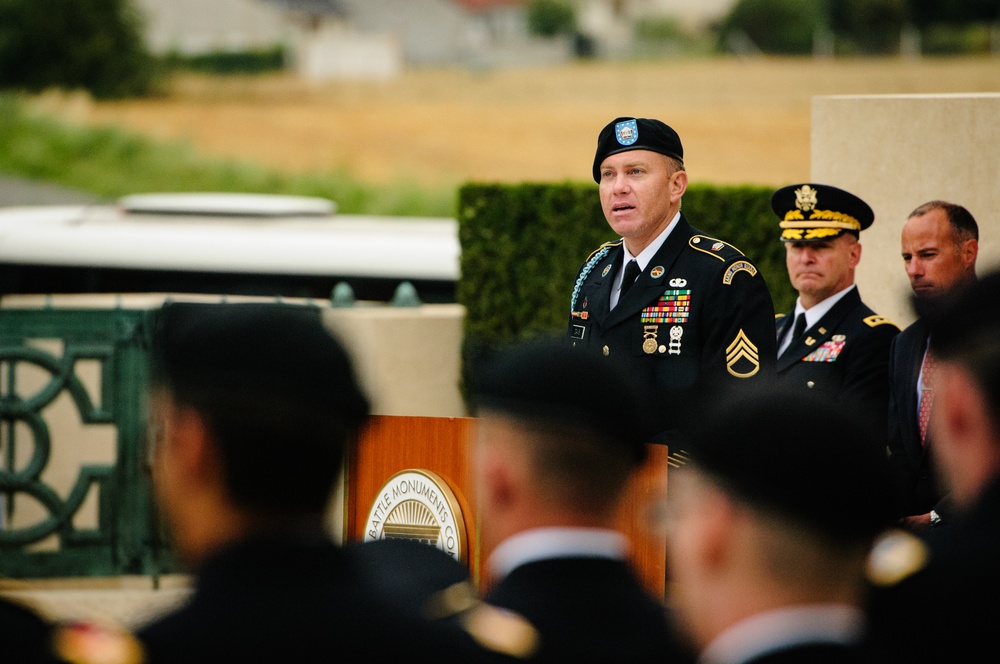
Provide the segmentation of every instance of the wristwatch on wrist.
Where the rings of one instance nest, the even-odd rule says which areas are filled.
[[[933,510],[929,511],[930,525],[932,526],[936,526],[940,524],[942,520],[940,516]]]

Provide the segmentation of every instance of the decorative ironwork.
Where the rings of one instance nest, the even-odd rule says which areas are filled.
[[[0,365],[6,368],[5,384],[0,399],[0,410],[7,446],[3,467],[0,471],[0,489],[4,494],[4,524],[12,520],[17,494],[24,493],[32,496],[49,511],[49,517],[29,528],[5,528],[0,531],[0,546],[29,544],[41,540],[62,528],[61,535],[75,541],[100,539],[100,532],[78,531],[65,527],[79,508],[93,483],[102,489],[113,470],[113,466],[83,466],[75,484],[65,499],[40,478],[50,459],[51,441],[49,428],[40,412],[64,391],[68,392],[77,408],[82,422],[87,423],[113,422],[111,413],[99,405],[93,404],[80,378],[73,373],[76,360],[83,358],[99,360],[106,369],[111,367],[110,357],[112,350],[109,346],[102,349],[69,349],[62,358],[30,348],[0,349]],[[33,364],[52,376],[42,390],[25,398],[18,394],[18,364]],[[21,469],[14,468],[18,442],[16,421],[23,421],[32,433],[33,451],[30,462]],[[102,385],[107,382],[108,376],[102,376]]]
[[[147,329],[155,310],[0,309],[0,501],[0,576],[31,577],[157,573],[172,569],[154,513],[144,453],[145,415],[144,397],[148,360]],[[111,436],[112,459],[92,459],[87,437],[107,431]],[[82,369],[95,370],[97,378],[82,376]],[[58,465],[53,463],[57,451],[62,452]],[[68,457],[78,466],[66,465]],[[67,428],[79,433],[66,435]]]

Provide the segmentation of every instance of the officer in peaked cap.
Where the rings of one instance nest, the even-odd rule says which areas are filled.
[[[768,289],[752,260],[726,241],[706,235],[692,226],[680,209],[688,181],[682,144],[676,131],[658,119],[617,117],[600,130],[592,168],[604,214],[617,238],[596,249],[582,264],[571,290],[568,335],[572,345],[583,351],[599,354],[628,369],[636,383],[658,399],[652,441],[669,443],[670,432],[685,418],[688,399],[706,385],[721,382],[767,381],[774,371],[773,306]]]
[[[794,311],[777,315],[778,379],[796,389],[811,391],[831,405],[857,408],[881,442],[885,438],[889,392],[889,347],[899,330],[897,326],[865,305],[855,284],[855,270],[862,256],[860,233],[874,222],[874,213],[868,204],[852,193],[826,184],[804,183],[783,187],[773,193],[771,203],[779,222],[789,278],[798,295]]]

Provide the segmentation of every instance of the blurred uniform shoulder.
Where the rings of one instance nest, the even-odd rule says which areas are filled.
[[[869,556],[867,567],[867,575],[869,582],[878,587],[890,587],[904,581],[925,568],[930,559],[928,545],[916,535],[900,529],[893,529],[882,535],[875,543]]]
[[[424,617],[433,621],[444,621],[452,623],[469,636],[488,653],[514,660],[527,660],[538,651],[541,641],[539,632],[527,618],[515,612],[490,605],[482,600],[471,583],[460,582],[435,594],[424,606]]]
[[[145,651],[140,641],[129,630],[117,625],[86,621],[74,621],[61,624],[55,628],[53,636],[53,650],[60,660],[73,664],[142,664],[148,661]]]

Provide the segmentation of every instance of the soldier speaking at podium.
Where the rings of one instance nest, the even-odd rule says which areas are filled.
[[[584,261],[573,288],[568,333],[574,347],[608,356],[609,360],[626,367],[639,385],[658,398],[656,434],[677,428],[679,417],[685,412],[692,392],[709,383],[767,380],[774,367],[773,305],[766,285],[754,262],[733,246],[693,228],[681,211],[681,200],[688,183],[680,137],[671,127],[656,119],[620,117],[607,124],[600,132],[593,167],[604,215],[619,239],[602,245]]]

